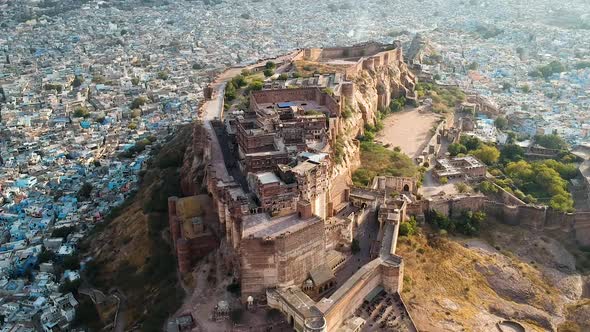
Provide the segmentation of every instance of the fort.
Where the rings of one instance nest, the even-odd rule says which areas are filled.
[[[346,48],[303,50],[293,55],[289,61],[316,61],[338,69],[336,73],[319,75],[312,78],[287,80],[282,86],[266,85],[262,91],[250,91],[247,109],[230,108],[221,118],[206,120],[204,124],[208,138],[194,143],[207,163],[204,181],[214,209],[207,208],[194,197],[169,198],[170,229],[178,258],[180,273],[190,271],[196,260],[217,245],[215,233],[221,243],[219,251],[223,256],[225,265],[241,286],[242,303],[265,305],[280,310],[297,331],[333,331],[343,329],[358,330],[365,322],[377,320],[384,326],[405,326],[411,331],[416,329],[399,293],[403,283],[403,259],[395,254],[399,225],[406,217],[407,202],[403,197],[393,198],[385,193],[397,190],[412,195],[417,189],[415,178],[376,178],[375,189],[350,187],[350,173],[358,165],[350,161],[359,158],[358,144],[350,144],[352,156],[336,169],[334,151],[337,140],[344,135],[344,108],[353,105],[361,92],[354,78],[360,75],[375,75],[379,72],[398,71],[399,79],[380,83],[373,110],[363,108],[361,121],[373,121],[377,107],[387,107],[392,98],[403,96],[411,100],[415,97],[415,79],[404,66],[401,48],[398,44],[386,45],[369,43]],[[376,235],[371,246],[363,249],[360,269],[355,269],[357,262],[350,255],[354,237]],[[378,317],[367,312],[387,301],[395,301],[399,306]],[[204,213],[214,214],[219,225],[210,229],[201,221]],[[213,99],[219,96],[212,86],[207,94]],[[364,231],[373,226],[375,231]]]
[[[195,198],[171,198],[169,202],[170,227],[181,273],[191,271],[197,259],[220,244],[218,252],[228,273],[240,284],[240,301],[250,306],[278,309],[296,331],[360,331],[366,323],[384,330],[416,331],[411,315],[405,308],[402,292],[405,260],[396,254],[399,226],[411,215],[420,216],[432,209],[453,217],[465,209],[486,211],[488,215],[537,229],[557,229],[573,236],[590,232],[590,213],[562,214],[546,208],[529,206],[510,196],[495,201],[480,195],[443,196],[420,200],[416,198],[417,179],[409,177],[377,176],[369,188],[351,186],[351,173],[358,166],[359,148],[356,134],[362,132],[365,124],[371,124],[379,107],[387,107],[393,97],[415,98],[415,77],[406,70],[400,46],[369,43],[348,48],[310,49],[297,52],[278,66],[288,67],[298,61],[328,64],[335,72],[265,84],[263,91],[249,91],[246,109],[231,107],[215,116],[206,113],[203,126],[207,138],[199,141],[194,149],[200,151],[206,165],[204,181],[211,203],[206,207]],[[464,159],[440,163],[440,172],[456,172],[475,178],[485,175],[485,166],[476,160]],[[438,128],[430,149],[439,150],[443,124]],[[210,228],[201,222],[204,213],[217,219],[216,226]],[[397,71],[396,79],[369,79]],[[344,119],[344,110],[354,108],[353,119]],[[359,237],[362,243],[359,254],[351,255]],[[336,157],[336,146],[345,146],[345,155]],[[212,88],[211,97],[222,101]]]

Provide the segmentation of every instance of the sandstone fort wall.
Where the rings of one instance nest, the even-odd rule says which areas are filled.
[[[240,250],[241,274],[241,286],[242,296],[244,300],[251,295],[255,297],[264,296],[266,288],[271,288],[279,286],[300,286],[308,277],[308,272],[314,268],[325,263],[325,234],[323,222],[318,222],[299,231],[286,234],[271,240],[256,238],[250,239],[246,238],[241,240]]]
[[[325,263],[325,232],[323,222],[318,222],[299,231],[289,234],[277,239],[276,245],[278,265],[279,282],[283,285],[301,285],[308,277],[308,272],[314,268],[319,266]]]
[[[568,213],[557,211],[545,206],[521,205],[506,204],[502,202],[491,201],[483,197],[463,197],[454,199],[431,201],[421,205],[414,204],[413,209],[409,210],[410,214],[417,214],[421,207],[422,212],[429,209],[435,210],[447,216],[456,216],[463,210],[483,210],[488,215],[506,224],[523,226],[536,231],[558,231],[575,238],[578,243],[583,246],[590,246],[590,211],[579,211],[572,213]],[[515,202],[510,197],[506,196],[508,202]]]
[[[379,265],[375,266],[372,266],[371,269],[358,280],[339,298],[332,304],[327,312],[325,312],[325,317],[327,325],[327,331],[336,331],[346,318],[353,314],[353,311],[361,305],[364,299],[373,289],[381,284],[382,280]],[[368,264],[376,265],[377,262],[372,262]],[[334,299],[331,296],[329,300]],[[364,268],[368,268],[366,264]]]
[[[278,271],[276,267],[277,263],[274,255],[275,250],[273,241],[264,241],[260,239],[243,239],[241,246],[241,293],[243,300],[251,295],[255,297],[260,293],[264,292],[267,287],[275,287],[278,283]]]

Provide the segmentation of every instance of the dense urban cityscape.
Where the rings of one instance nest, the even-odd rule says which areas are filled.
[[[354,1],[222,0],[0,0],[0,331],[282,331],[416,331],[420,330],[581,331],[589,330],[590,248],[590,16],[590,3],[581,0],[524,2],[515,0]],[[103,267],[116,256],[147,255],[134,272],[151,263],[139,238],[170,247],[170,279],[184,294],[159,310],[153,284],[141,291],[121,284],[123,267]],[[431,296],[420,292],[427,283],[440,281],[435,271],[423,274],[428,256],[442,250],[469,250],[469,283],[460,289],[461,299],[442,280]],[[147,219],[159,217],[162,225],[135,236],[121,216],[148,192],[151,181],[159,186],[149,204],[136,203]],[[516,248],[503,229],[483,231],[488,220],[526,229],[527,250]],[[489,276],[495,274],[515,283],[523,278],[532,283],[525,295]],[[185,147],[168,162],[159,157],[180,141]],[[544,261],[529,250],[534,244],[554,256],[556,261]],[[173,168],[178,184],[153,173]],[[484,275],[494,296],[474,287]],[[509,272],[493,265],[514,265]],[[95,281],[112,273],[114,280]]]

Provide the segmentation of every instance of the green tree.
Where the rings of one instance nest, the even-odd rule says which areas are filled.
[[[235,99],[236,97],[236,91],[237,93],[236,87],[232,81],[231,81],[227,83],[225,90],[225,97],[226,101],[231,101]]]
[[[61,266],[66,270],[76,270],[80,269],[80,261],[78,256],[76,255],[70,255],[64,257]]]
[[[448,181],[449,181],[447,177],[440,177],[439,180],[440,184],[444,185],[448,183]]]
[[[72,293],[76,296],[78,294],[78,290],[81,284],[81,281],[82,280],[78,279],[73,281],[66,280],[60,287],[60,292],[63,293]]]
[[[158,71],[157,76],[158,79],[163,80],[167,80],[169,77],[169,73],[167,71],[163,70],[162,71]]]
[[[468,65],[468,69],[471,70],[476,70],[480,67],[479,66],[477,62],[472,62]]]
[[[392,100],[389,107],[391,112],[393,113],[398,112],[402,110],[406,104],[406,98],[402,96],[402,97],[397,98]]]
[[[141,96],[136,98],[132,101],[132,102],[130,106],[131,109],[137,109],[146,104],[147,104],[148,100],[146,97]]]
[[[72,86],[75,88],[77,88],[81,86],[84,81],[84,78],[82,76],[76,75],[72,83]]]
[[[578,168],[575,164],[571,163],[567,164],[560,162],[556,160],[549,159],[539,162],[549,167],[558,172],[561,178],[568,180],[575,178],[578,174]]]
[[[488,181],[483,181],[479,184],[478,188],[482,193],[487,194],[494,194],[498,192],[498,188],[495,185]]]
[[[93,189],[93,187],[91,183],[87,182],[85,182],[80,189],[77,194],[77,198],[81,200],[86,200],[91,197],[90,196]]]
[[[62,238],[66,239],[69,235],[75,231],[75,227],[62,227],[58,228],[55,228],[52,232],[51,237],[54,238]],[[47,252],[49,251],[45,251],[43,252]]]
[[[467,148],[463,145],[459,143],[453,143],[448,146],[448,151],[451,156],[456,156],[459,154],[463,154],[467,153]]]
[[[82,118],[86,118],[90,116],[90,113],[87,107],[83,106],[78,106],[74,111],[74,117],[79,118],[84,117]]]
[[[553,61],[548,64],[544,66],[539,67],[533,71],[529,72],[529,76],[536,77],[543,77],[544,79],[548,79],[554,74],[563,72],[567,70],[566,68],[561,62],[557,61]]]
[[[495,163],[499,160],[500,155],[500,151],[496,148],[492,146],[486,145],[484,145],[477,150],[471,151],[471,154],[483,162],[488,165],[491,165]]]
[[[524,149],[523,149],[519,146],[515,144],[506,144],[501,148],[500,159],[502,163],[506,163],[516,161],[522,160],[524,157]]]
[[[56,255],[52,251],[46,250],[46,248],[44,246],[40,254],[38,255],[37,260],[37,264],[40,264],[45,263],[51,261],[55,261],[56,259]]]
[[[560,164],[556,161],[548,161],[529,163],[523,160],[509,163],[505,168],[505,173],[521,191],[527,195],[525,198],[529,201],[534,201],[535,198],[546,200],[551,208],[566,212],[573,211],[573,199],[567,189],[568,182],[561,176],[560,171],[566,176],[572,172],[572,166]],[[528,199],[530,194],[532,199]]]
[[[90,328],[90,331],[100,331],[103,327],[98,312],[93,302],[89,298],[84,297],[79,301],[79,305],[76,309],[75,319],[72,323],[73,327],[79,328],[80,327],[86,327]]]
[[[267,63],[266,61],[265,68],[268,69],[273,69],[273,71],[276,67],[276,64],[272,61],[268,61]]]
[[[501,130],[506,129],[508,125],[508,121],[505,116],[500,116],[495,119],[494,123],[497,128]]]
[[[63,86],[60,84],[48,83],[44,85],[44,89],[47,91],[55,90],[56,91],[59,93],[61,93],[63,90]]]
[[[236,75],[232,80],[233,85],[237,88],[243,87],[247,85],[248,84],[244,76],[242,75]]]
[[[417,233],[418,229],[417,220],[413,217],[411,217],[408,221],[404,221],[400,224],[399,231],[399,235],[402,236],[411,236]]]
[[[470,191],[470,187],[465,183],[464,182],[460,182],[455,184],[455,187],[459,193],[465,193],[469,191]]]
[[[264,82],[256,80],[251,82],[248,87],[248,90],[254,91],[258,91],[263,89],[264,83]]]
[[[461,137],[460,141],[463,146],[469,151],[479,149],[482,144],[482,143],[478,138],[474,136],[465,135]]]
[[[265,77],[269,77],[273,75],[274,75],[274,69],[273,69],[268,68],[263,71]]]
[[[487,217],[484,211],[478,211],[474,212],[469,210],[463,210],[459,216],[454,218],[450,218],[437,211],[429,210],[425,216],[427,222],[440,230],[443,230],[452,233],[459,233],[470,236],[478,235],[482,224],[486,219]]]
[[[559,136],[554,134],[549,134],[551,135],[538,135],[534,137],[535,142],[543,147],[550,149],[566,150],[568,148],[568,144]]]

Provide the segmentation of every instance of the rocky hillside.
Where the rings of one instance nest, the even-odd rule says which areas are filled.
[[[456,239],[450,240],[424,236],[402,237],[397,252],[406,260],[403,295],[421,331],[494,331],[496,323],[505,320],[514,320],[525,326],[528,331],[590,331],[590,300],[583,297],[589,295],[585,290],[590,281],[576,269],[576,261],[560,242],[546,235],[532,233],[525,229],[495,224],[485,231],[482,239]]]
[[[342,162],[335,169],[336,173],[346,173],[350,170],[354,170],[360,165],[359,150],[353,141],[357,137],[364,134],[367,127],[375,126],[378,122],[380,118],[380,111],[387,108],[388,105],[379,105],[380,96],[393,96],[409,94],[413,94],[414,85],[403,82],[415,82],[414,76],[404,63],[400,66],[393,64],[377,71],[367,70],[362,71],[354,80],[355,86],[355,91],[353,100],[347,101],[345,107],[345,115],[343,118],[342,125],[337,142],[336,150],[342,149]]]
[[[184,196],[188,196],[195,195],[202,192],[203,179],[207,162],[205,155],[205,145],[208,140],[206,131],[201,122],[197,122],[192,127],[192,134],[185,152],[184,158],[180,172],[181,180],[181,191]]]
[[[181,180],[181,168],[198,183],[197,179],[203,172],[195,160],[199,152],[191,146],[194,128],[191,124],[183,127],[164,145],[155,149],[147,170],[142,176],[140,189],[136,195],[119,208],[115,209],[106,219],[105,223],[98,227],[87,243],[88,255],[94,259],[88,266],[87,280],[90,285],[108,294],[115,292],[122,295],[122,300],[118,323],[126,329],[137,327],[144,331],[160,331],[168,315],[178,308],[184,295],[176,274],[176,265],[169,241],[167,213],[167,200],[169,196],[180,195],[181,181],[183,191],[197,193],[198,189],[187,179]],[[185,163],[185,154],[189,155],[190,162]]]

